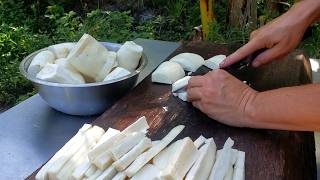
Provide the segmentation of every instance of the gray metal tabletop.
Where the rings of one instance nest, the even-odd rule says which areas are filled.
[[[0,179],[21,179],[25,178],[44,163],[59,149],[72,137],[83,124],[92,122],[98,116],[89,116],[85,117],[81,116],[73,116],[61,113],[52,109],[43,101],[39,95],[36,95],[1,114],[0,115]],[[179,43],[142,39],[137,39],[134,41],[142,46],[149,61],[147,66],[141,73],[138,80],[139,83],[149,74],[179,46]]]

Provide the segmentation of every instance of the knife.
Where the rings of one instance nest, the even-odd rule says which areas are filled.
[[[227,67],[223,68],[221,68],[231,73],[232,75],[233,73],[233,72],[241,70],[245,68],[251,67],[252,65],[252,63],[258,55],[267,50],[267,48],[264,48],[257,50],[251,54],[239,61]]]
[[[252,63],[258,55],[267,50],[267,48],[263,48],[263,49],[256,50],[256,51],[239,61],[227,67],[221,69],[227,70],[226,71],[233,75],[235,75],[241,71],[246,70],[244,69],[250,68],[252,67]],[[179,88],[174,90],[173,93],[177,93],[185,91],[187,84],[185,84],[185,85]],[[191,76],[198,75],[200,75],[195,72],[196,73],[192,73]],[[201,66],[197,71],[201,71],[203,70]],[[251,84],[247,82],[249,86]],[[205,69],[207,69],[206,67]],[[202,74],[201,72],[200,74]]]

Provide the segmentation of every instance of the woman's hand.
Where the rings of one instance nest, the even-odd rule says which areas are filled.
[[[187,89],[188,97],[188,101],[190,102],[197,108],[210,117],[222,123],[233,126],[243,127],[248,125],[250,117],[250,104],[258,93],[244,83],[223,70],[215,70],[210,72],[203,76],[198,76],[192,77],[189,81]]]
[[[308,26],[314,21],[318,18],[317,11],[317,7],[319,7],[319,3],[318,0],[306,0],[298,3],[291,8],[288,12],[281,16],[275,19],[266,25],[257,30],[252,32],[248,43],[226,58],[220,65],[221,69],[222,68],[226,67],[242,59],[256,51],[260,49],[267,48],[267,50],[257,56],[252,65],[256,67],[266,64],[274,60],[281,58],[297,47],[303,36]],[[315,12],[311,11],[315,8]]]

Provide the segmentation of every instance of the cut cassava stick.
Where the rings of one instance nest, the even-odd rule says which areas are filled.
[[[117,143],[126,137],[126,135],[129,135],[134,132],[141,132],[145,133],[149,127],[145,117],[144,116],[140,118],[135,122],[129,126],[124,130],[118,134],[117,134],[99,145],[99,146],[96,147],[88,153],[89,160],[92,162],[100,155],[113,146],[114,146],[115,143]]]
[[[141,132],[137,132],[139,133],[133,133],[125,137],[122,141],[122,142],[115,146],[110,149],[110,153],[112,157],[112,159],[116,161],[117,160],[121,158],[122,156],[128,152],[137,144],[145,137],[145,134]]]
[[[216,148],[216,146],[212,138],[209,139],[211,140],[208,139],[207,143],[200,148],[199,152],[199,156],[195,163],[190,170],[187,175],[185,179],[186,180],[199,180],[208,179],[211,170],[215,160]]]
[[[93,162],[94,165],[100,169],[104,169],[108,167],[112,164],[113,160],[109,151],[107,149],[106,151],[99,155]]]
[[[97,168],[96,166],[92,165],[91,165],[85,173],[85,177],[87,178],[91,176],[96,172]]]
[[[232,166],[233,154],[232,145],[233,147],[234,141],[230,138],[228,138],[225,143],[223,147],[224,148],[220,150],[220,153],[217,152],[217,156],[216,161],[211,171],[209,178],[209,180],[224,179],[228,171],[230,166]]]
[[[172,159],[172,156],[174,156],[175,152],[182,144],[182,140],[176,140],[178,141],[174,142],[169,146],[156,155],[153,159],[152,162],[158,169],[163,170],[164,170]]]
[[[57,176],[59,172],[64,166],[67,163],[69,167],[73,167],[73,165],[66,162],[70,161],[70,157],[71,159],[71,163],[75,162],[78,159],[74,157],[75,153],[76,155],[81,154],[77,151],[84,150],[83,151],[87,150],[95,144],[102,135],[103,135],[104,131],[103,129],[97,126],[94,126],[87,131],[83,134],[81,134],[82,138],[77,141],[77,143],[73,144],[73,146],[68,149],[62,157],[56,160],[48,169],[49,180],[50,179],[55,179]],[[69,169],[67,168],[68,169],[64,171],[66,171]],[[82,151],[80,152],[83,153]]]
[[[131,177],[136,173],[146,164],[156,155],[162,150],[171,142],[175,139],[175,138],[184,128],[184,126],[183,125],[179,125],[171,130],[160,142],[151,148],[147,151],[140,155],[138,157],[125,171],[125,174],[129,177]]]
[[[96,180],[103,172],[103,170],[97,169],[90,177],[89,176],[87,180]]]
[[[108,129],[102,136],[94,147],[94,148],[98,146],[106,141],[111,138],[111,137],[116,135],[120,133],[120,131],[112,128],[108,128]]]
[[[73,171],[72,175],[72,179],[79,180],[83,178],[85,174],[85,172],[89,169],[91,164],[87,158],[86,158],[84,162],[81,164]]]
[[[126,169],[137,157],[152,145],[150,139],[146,137],[143,138],[137,145],[126,154],[112,164],[117,170],[118,171],[122,171]]]
[[[154,180],[159,179],[160,175],[160,170],[155,166],[151,164],[147,164],[137,172],[131,179],[132,180]]]
[[[76,135],[71,138],[53,157],[43,166],[37,174],[36,177],[37,180],[43,180],[48,179],[47,172],[48,170],[55,161],[61,158],[66,155],[69,149],[74,146],[74,144],[78,143],[79,140],[82,139],[83,134],[92,127],[90,124],[84,124],[79,130]]]
[[[238,151],[238,154],[236,162],[234,167],[233,180],[245,180],[245,152],[241,151]]]
[[[204,136],[200,135],[194,142],[194,145],[199,149],[200,146],[205,143],[206,139],[207,140]]]
[[[164,180],[179,179],[183,179],[196,160],[198,156],[198,150],[195,146],[192,140],[188,137],[187,137],[183,139],[182,140],[181,146],[177,147],[172,158],[167,166],[160,174],[160,179]]]
[[[111,166],[105,170],[96,180],[111,180],[117,173],[117,172],[115,168],[116,167]]]
[[[120,173],[116,174],[116,176],[111,179],[114,180],[125,180],[127,176],[125,176],[127,175],[122,172],[118,172]]]

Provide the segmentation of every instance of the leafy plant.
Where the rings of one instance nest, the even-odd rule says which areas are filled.
[[[0,27],[0,70],[1,74],[0,83],[0,105],[4,105],[6,106],[14,104],[19,96],[20,96],[33,91],[33,88],[30,82],[21,76],[18,68],[21,60],[30,53],[43,47],[47,46],[52,43],[46,35],[32,34],[27,28],[23,27],[13,27],[7,24],[2,24]]]

